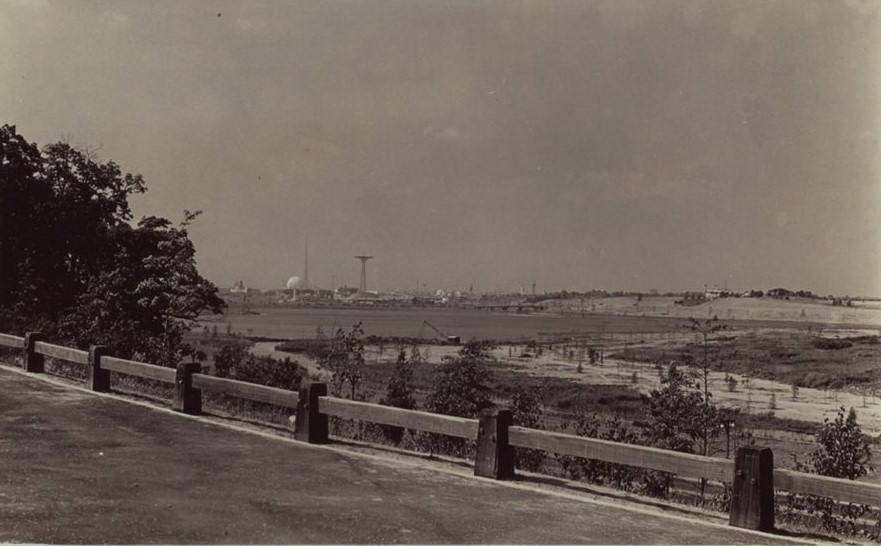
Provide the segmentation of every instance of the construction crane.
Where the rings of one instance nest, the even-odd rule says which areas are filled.
[[[460,344],[460,337],[458,336],[446,335],[435,326],[426,320],[424,319],[419,331],[418,337],[420,340],[423,336],[425,326],[427,326],[432,330],[442,339],[452,344]]]

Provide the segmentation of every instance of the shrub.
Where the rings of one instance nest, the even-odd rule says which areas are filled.
[[[511,408],[514,425],[532,428],[541,428],[543,411],[541,392],[536,388],[529,389],[519,386],[511,398]],[[545,456],[545,452],[541,450],[515,448],[515,464],[517,468],[533,471],[537,471],[541,469]]]
[[[672,480],[672,475],[625,465],[578,457],[559,455],[555,458],[568,477],[602,485],[609,485],[626,490],[663,498],[667,497]],[[562,431],[585,437],[632,444],[643,444],[645,439],[638,432],[618,418],[602,418],[592,413],[580,412],[573,422],[565,424],[561,427]]]
[[[857,422],[857,415],[853,408],[846,412],[844,407],[840,407],[835,420],[825,419],[823,426],[816,436],[819,447],[809,455],[807,462],[796,461],[796,468],[800,471],[853,480],[862,477],[874,469],[870,466],[871,452],[869,443]],[[807,495],[790,494],[785,505],[781,509],[783,519],[803,523],[815,514],[819,514],[821,527],[827,531],[850,535],[858,534],[863,532],[857,522],[869,512],[869,506],[835,502],[830,498]],[[864,531],[868,536],[878,538],[881,524],[876,524],[875,528]]]
[[[489,353],[490,345],[486,343],[473,340],[466,343],[455,357],[445,357],[444,362],[438,370],[436,379],[426,400],[427,409],[431,412],[468,418],[476,418],[482,410],[493,406],[491,399],[492,392],[490,386],[491,374],[486,365],[491,358]],[[460,456],[467,456],[473,449],[473,442],[439,436],[434,434],[424,434],[422,445],[431,452],[440,452]]]
[[[718,409],[705,397],[696,384],[693,383],[672,363],[661,381],[661,388],[651,391],[649,395],[643,397],[648,425],[645,430],[647,439],[651,445],[661,448],[690,453],[700,446],[702,454],[707,454],[705,448],[714,437],[718,435],[720,422]]]
[[[399,353],[395,366],[386,388],[386,396],[380,400],[379,404],[406,409],[416,409],[416,402],[413,394],[415,389],[413,383],[413,363],[407,359],[406,351],[402,348]],[[383,426],[382,430],[385,437],[396,444],[400,443],[403,436],[404,428],[392,426]]]
[[[252,383],[290,390],[298,390],[306,374],[296,361],[291,361],[288,357],[280,361],[269,356],[258,357],[249,353],[245,344],[229,344],[224,346],[215,354],[214,367],[215,375]]]

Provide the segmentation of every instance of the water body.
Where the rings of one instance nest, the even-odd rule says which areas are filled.
[[[319,327],[326,336],[338,328],[348,329],[360,321],[366,335],[409,337],[423,336],[427,340],[439,337],[424,321],[428,321],[445,335],[460,336],[463,341],[471,338],[515,341],[535,338],[542,332],[593,332],[602,334],[638,332],[655,333],[680,330],[681,319],[600,314],[510,313],[481,310],[438,308],[376,309],[348,308],[309,308],[275,306],[256,309],[257,314],[231,315],[201,321],[202,325],[211,327],[215,324],[222,333],[229,323],[233,331],[247,335],[283,339],[314,338]]]

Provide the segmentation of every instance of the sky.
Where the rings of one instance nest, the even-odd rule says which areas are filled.
[[[359,285],[360,266],[354,255],[369,254],[368,286],[380,290],[437,289],[536,290],[699,290],[706,284],[739,289],[785,287],[824,294],[881,295],[881,1],[617,0],[455,0],[175,1],[0,0],[0,120],[41,146],[64,138],[145,177],[149,192],[132,200],[136,215],[158,215],[181,221],[183,209],[205,211],[190,229],[201,273],[223,287],[240,280],[253,287],[280,288],[291,274],[301,276],[307,239],[311,285]]]

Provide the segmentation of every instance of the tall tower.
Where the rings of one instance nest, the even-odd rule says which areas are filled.
[[[361,260],[361,271],[360,286],[359,290],[366,293],[367,287],[366,266],[367,260],[374,258],[371,256],[360,255],[362,256],[355,256],[355,258]]]
[[[309,276],[308,253],[308,238],[305,242],[305,254],[304,267],[303,286],[304,290],[309,288]]]

